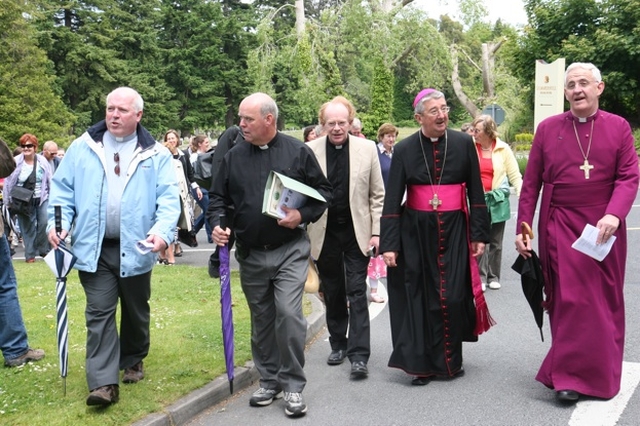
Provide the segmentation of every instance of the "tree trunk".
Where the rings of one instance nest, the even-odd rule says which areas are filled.
[[[305,19],[304,0],[295,0],[296,20],[296,32],[299,39],[304,34],[305,26]]]
[[[464,92],[459,78],[458,65],[458,55],[457,50],[455,45],[451,45],[451,54],[453,67],[452,72],[452,85],[457,98],[471,116],[474,118],[480,115],[481,110],[472,102]]]

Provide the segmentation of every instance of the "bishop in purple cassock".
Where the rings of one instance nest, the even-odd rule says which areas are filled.
[[[638,160],[630,127],[625,119],[599,109],[599,97],[604,89],[600,71],[591,63],[574,63],[568,67],[565,76],[565,96],[570,104],[570,111],[549,118],[540,123],[533,141],[519,202],[518,222],[532,223],[539,194],[541,198],[538,229],[540,258],[545,279],[545,306],[548,311],[552,337],[552,345],[535,379],[556,391],[559,401],[573,404],[583,395],[607,399],[615,396],[620,390],[625,329],[623,288],[627,251],[626,218],[636,197],[639,179]],[[570,247],[581,234],[586,224],[598,227],[597,244],[605,242],[614,234],[616,239],[609,254],[600,262]],[[526,258],[531,247],[530,240],[518,235],[516,239],[517,251]]]

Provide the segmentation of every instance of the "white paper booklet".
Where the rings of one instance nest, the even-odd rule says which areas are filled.
[[[598,245],[596,243],[599,229],[587,223],[580,237],[572,244],[572,248],[573,248],[599,261],[601,261],[607,256],[610,251],[612,246],[616,239],[616,236],[611,236],[605,243]]]

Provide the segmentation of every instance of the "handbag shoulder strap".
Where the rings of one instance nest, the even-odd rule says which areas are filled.
[[[37,160],[37,153],[34,157],[34,163],[32,172],[27,179],[24,184],[23,187],[27,189],[35,189],[37,165],[38,165]]]

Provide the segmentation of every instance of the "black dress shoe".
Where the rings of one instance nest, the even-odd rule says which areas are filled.
[[[579,397],[579,393],[575,391],[571,390],[562,390],[557,392],[557,399],[562,402],[567,403],[574,403],[578,401]]]
[[[344,360],[346,357],[346,350],[332,350],[332,351],[327,360],[328,365],[337,365],[342,364]]]
[[[362,361],[356,361],[351,363],[351,378],[354,379],[362,379],[367,377],[368,375],[368,370],[366,362]]]
[[[433,376],[415,376],[412,380],[411,384],[414,386],[424,386],[428,384],[431,380]]]

